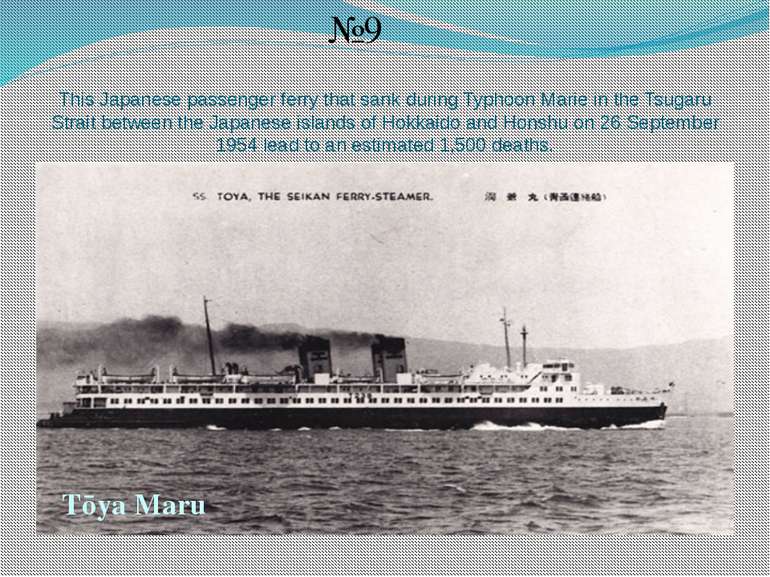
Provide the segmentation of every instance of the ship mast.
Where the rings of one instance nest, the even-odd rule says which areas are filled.
[[[521,333],[522,339],[522,355],[523,367],[526,368],[527,364],[527,350],[526,348],[528,331],[525,325],[523,325]]]
[[[511,368],[511,357],[509,339],[508,328],[511,324],[511,321],[507,319],[507,312],[505,306],[503,309],[503,317],[499,319],[503,325],[504,329],[504,333],[506,353],[506,368]]]
[[[211,373],[213,375],[217,375],[216,371],[213,347],[212,337],[209,318],[207,304],[207,303],[211,301],[204,296],[203,299],[205,320],[206,324],[206,328],[208,345],[209,359],[210,357]]]

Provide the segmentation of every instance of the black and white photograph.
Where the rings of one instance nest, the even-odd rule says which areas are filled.
[[[735,534],[733,279],[733,165],[724,163],[200,163],[40,163],[36,171],[37,446],[37,532],[42,533],[153,534]]]

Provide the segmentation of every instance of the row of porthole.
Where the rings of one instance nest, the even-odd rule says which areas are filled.
[[[416,400],[421,404],[428,404],[429,400],[433,404],[447,404],[468,402],[472,404],[478,402],[485,404],[502,404],[505,400],[501,397],[464,398],[448,397],[417,398],[411,397],[403,398],[399,397],[387,398],[344,397],[341,404],[352,404],[354,400],[356,404],[403,404],[405,399],[407,404],[416,404]],[[230,397],[227,404],[251,404],[264,404],[280,404],[300,404],[304,399],[304,404],[333,404],[340,404],[340,399],[335,397],[306,397],[302,399],[297,397],[267,398],[241,398],[240,403],[238,398]],[[136,398],[136,404],[160,404],[161,399],[163,405],[176,404],[198,404],[199,399],[195,397],[186,398],[180,397],[176,399],[168,398]],[[508,397],[506,402],[523,404],[528,403],[536,404],[540,402],[540,397]],[[543,403],[563,403],[563,397],[542,398]],[[214,404],[224,404],[224,397],[213,397]],[[201,404],[212,404],[212,398],[206,397],[200,399]],[[119,405],[121,398],[111,398],[109,405]],[[124,398],[122,404],[133,404],[133,398]]]

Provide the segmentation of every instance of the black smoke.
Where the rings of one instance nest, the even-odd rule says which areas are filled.
[[[216,332],[213,337],[214,342],[223,350],[241,353],[265,350],[289,350],[297,348],[304,341],[304,335],[294,332],[266,332],[253,325],[239,324],[229,324],[221,331]]]
[[[39,328],[37,332],[37,367],[48,368],[93,362],[124,367],[143,367],[153,364],[159,359],[171,356],[181,359],[204,359],[208,357],[206,330],[202,326],[185,324],[178,318],[152,315],[139,319],[122,319],[111,323],[93,326],[52,326]],[[222,361],[229,355],[296,350],[311,335],[329,339],[335,348],[349,351],[361,348],[368,348],[375,339],[375,335],[361,332],[331,330],[306,332],[265,330],[250,324],[232,323],[217,331],[212,331],[215,354]]]
[[[164,348],[170,343],[181,346],[186,339],[187,329],[178,318],[157,316],[152,315],[139,320],[131,319],[122,319],[108,324],[85,328],[76,326],[68,328],[44,328],[37,331],[37,350],[38,364],[45,367],[79,362],[97,350],[104,358],[104,362],[116,362],[122,364],[131,364],[144,361],[149,351],[159,347]]]

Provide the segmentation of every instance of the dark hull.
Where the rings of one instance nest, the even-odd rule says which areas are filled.
[[[513,426],[534,423],[539,425],[578,428],[596,428],[631,425],[665,418],[666,406],[662,403],[657,406],[599,408],[569,407],[555,408],[398,408],[266,409],[80,409],[63,416],[56,416],[38,421],[38,428],[189,428],[215,426],[230,429],[254,429],[258,430],[341,427],[345,428],[436,429],[469,429],[480,423],[489,422],[504,426]]]

